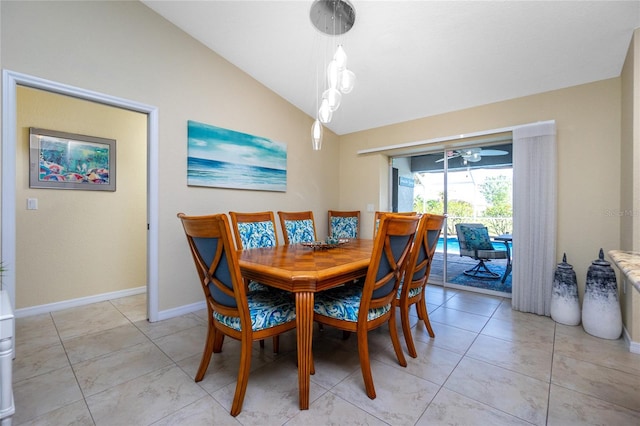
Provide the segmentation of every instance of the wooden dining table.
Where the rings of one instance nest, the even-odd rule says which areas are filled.
[[[283,245],[275,247],[240,250],[238,254],[241,272],[244,278],[251,279],[270,286],[289,291],[295,294],[299,393],[299,405],[302,410],[309,409],[309,391],[312,360],[312,341],[314,306],[314,296],[317,292],[344,284],[366,275],[373,247],[373,240],[363,239],[355,239],[332,248],[313,248],[301,244]]]

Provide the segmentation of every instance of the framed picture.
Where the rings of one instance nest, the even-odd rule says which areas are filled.
[[[116,187],[116,144],[116,140],[36,128],[30,128],[30,175],[29,184],[31,188],[75,189],[84,190],[115,191]]]
[[[287,181],[287,144],[272,141],[266,138],[251,135],[188,120],[188,151],[187,180],[189,186],[200,186],[285,192]]]

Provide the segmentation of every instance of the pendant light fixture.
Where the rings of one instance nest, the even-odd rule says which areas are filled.
[[[320,150],[322,146],[323,132],[323,127],[319,119],[316,119],[313,124],[311,129],[312,143],[313,150]]]
[[[326,68],[326,87],[320,92],[318,83],[316,90],[316,100],[317,116],[312,126],[311,133],[313,150],[320,150],[322,145],[323,125],[330,122],[335,111],[340,107],[342,100],[342,95],[350,93],[353,89],[356,77],[354,73],[347,68],[347,54],[342,44],[338,44],[333,57]],[[310,12],[310,19],[312,23],[320,32],[329,36],[337,36],[348,32],[352,27],[355,21],[355,11],[351,3],[346,0],[313,0]],[[320,76],[316,76],[317,81]]]

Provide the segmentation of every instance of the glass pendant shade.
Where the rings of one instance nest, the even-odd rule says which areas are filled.
[[[327,77],[329,88],[338,89],[340,82],[341,72],[338,68],[337,62],[333,59],[329,64],[327,70]]]
[[[338,68],[340,71],[344,70],[347,66],[347,56],[345,51],[342,46],[343,45],[338,45],[337,49],[334,55],[334,60],[336,61]]]
[[[327,99],[323,99],[318,112],[318,119],[321,123],[326,124],[330,122],[332,118],[332,112],[329,106]]]
[[[320,102],[317,114],[317,118],[311,126],[311,139],[314,150],[321,150],[323,135],[323,126],[331,122],[333,113],[341,106],[342,94],[350,93],[353,89],[355,81],[355,74],[347,68],[347,55],[342,45],[338,44],[331,61],[327,64],[325,56],[326,74],[327,90],[322,91],[323,87],[322,80],[316,69],[316,100]],[[313,0],[309,16],[314,27],[322,33],[331,36],[343,35],[351,29],[355,21],[355,10],[349,0]]]
[[[312,125],[311,131],[312,143],[313,150],[321,150],[322,145],[323,133],[323,127],[319,119],[316,119]]]
[[[350,93],[353,89],[355,84],[356,76],[351,70],[345,69],[340,73],[339,86],[339,91],[345,94]]]
[[[322,94],[323,100],[327,100],[328,106],[332,112],[338,109],[341,103],[342,96],[339,90],[335,88],[329,88]]]
[[[465,159],[468,161],[471,162],[479,162],[481,159],[481,155],[478,153],[473,153],[472,155]]]

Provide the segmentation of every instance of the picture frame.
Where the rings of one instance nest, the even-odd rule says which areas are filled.
[[[189,120],[187,124],[187,139],[188,143],[187,166],[187,186],[194,186],[267,191],[286,192],[287,184],[287,144],[256,136]]]
[[[66,189],[116,192],[116,140],[32,127],[29,131],[29,159],[30,163],[29,184],[30,188],[61,189]]]

